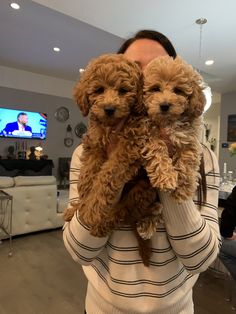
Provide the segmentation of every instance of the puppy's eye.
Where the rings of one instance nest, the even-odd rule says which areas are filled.
[[[120,95],[124,95],[124,94],[128,93],[128,90],[124,88],[120,88],[118,91],[118,92]]]
[[[150,88],[150,91],[153,92],[160,92],[160,87],[158,86],[154,86]]]
[[[174,93],[178,94],[179,95],[184,95],[184,92],[179,88],[175,87],[174,89]]]
[[[94,93],[98,94],[102,94],[104,91],[104,87],[97,87],[99,88],[95,89]]]

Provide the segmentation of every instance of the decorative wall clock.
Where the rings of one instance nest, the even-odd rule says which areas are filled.
[[[86,125],[82,122],[81,122],[76,125],[74,130],[77,137],[78,136],[80,139],[85,132],[86,134],[87,129]]]
[[[74,141],[73,142],[73,138],[67,137],[65,138],[64,139],[64,145],[67,147],[71,147],[72,146]]]
[[[65,107],[60,107],[56,110],[55,114],[55,118],[60,122],[64,122],[69,119],[69,110]]]

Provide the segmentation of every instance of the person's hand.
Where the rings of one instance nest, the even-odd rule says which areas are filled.
[[[236,240],[236,232],[233,232],[233,233],[232,237],[228,237],[227,239],[232,240]]]

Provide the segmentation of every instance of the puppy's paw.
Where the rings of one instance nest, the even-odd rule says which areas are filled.
[[[147,240],[151,238],[154,234],[156,231],[157,226],[157,222],[154,216],[150,216],[144,218],[140,221],[136,223],[136,229],[138,233],[142,239]]]
[[[69,221],[71,221],[72,217],[73,219],[74,214],[76,211],[76,209],[72,207],[68,208],[64,211],[63,216],[64,220],[68,222]]]
[[[111,232],[110,228],[108,228],[100,224],[101,225],[97,225],[90,227],[90,234],[96,237],[104,237],[108,236]]]
[[[160,176],[154,178],[150,178],[150,181],[153,187],[159,188],[161,190],[167,191],[171,190],[175,190],[177,186],[177,180],[178,174],[176,171],[172,171]]]
[[[153,216],[152,220],[155,221],[156,225],[159,224],[164,224],[163,209],[163,205],[161,203],[157,202],[152,206],[153,213],[152,214],[152,218]]]

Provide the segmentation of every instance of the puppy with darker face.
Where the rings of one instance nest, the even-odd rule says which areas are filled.
[[[121,120],[131,116],[131,114],[136,116],[141,114],[144,112],[144,108],[142,104],[142,73],[136,64],[126,59],[123,55],[111,54],[103,55],[91,61],[86,68],[82,75],[82,77],[75,88],[74,96],[80,109],[84,116],[86,116],[90,113],[91,119],[98,121],[105,127],[110,126],[114,128]]]
[[[192,197],[197,188],[199,176],[199,169],[202,152],[200,141],[200,137],[202,122],[202,115],[205,103],[205,97],[201,86],[202,80],[199,74],[179,57],[175,59],[165,56],[153,60],[146,68],[144,72],[144,103],[151,121],[151,134],[149,143],[143,151],[143,155],[147,162],[146,169],[152,185],[157,188],[172,191],[173,195],[178,201],[182,201]]]
[[[79,202],[65,212],[64,219],[69,221],[76,210],[79,215],[79,219],[90,227],[90,233],[96,236],[106,236],[122,222],[126,221],[134,226],[143,239],[150,238],[155,231],[159,214],[160,204],[156,203],[157,193],[156,189],[151,187],[148,177],[138,179],[126,195],[120,198],[121,192],[125,184],[137,176],[143,161],[141,153],[148,138],[148,121],[145,108],[142,101],[143,76],[141,71],[135,63],[126,59],[123,55],[107,54],[92,60],[86,68],[75,88],[74,97],[80,109],[84,116],[89,116],[89,125],[87,134],[83,137],[83,152],[81,158],[81,166],[78,183]],[[151,252],[142,248],[142,255],[145,264],[147,264]],[[139,245],[143,242],[141,238]]]

